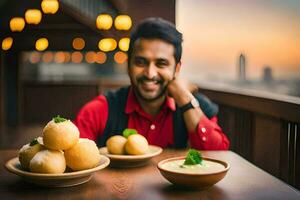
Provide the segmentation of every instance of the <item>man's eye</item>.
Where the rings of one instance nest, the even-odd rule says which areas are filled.
[[[145,60],[141,59],[135,59],[135,63],[134,61],[135,65],[143,66],[147,65],[147,62]]]
[[[167,66],[169,64],[167,62],[161,61],[156,63],[157,66],[162,68]]]

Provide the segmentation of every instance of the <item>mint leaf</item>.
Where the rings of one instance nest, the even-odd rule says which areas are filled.
[[[68,120],[59,116],[61,115],[58,115],[52,119],[55,121],[53,122],[58,123],[63,122]]]
[[[190,149],[188,152],[188,153],[185,159],[184,165],[192,165],[201,164],[202,162],[202,157],[199,151],[198,151],[194,149]]]
[[[127,138],[131,135],[136,134],[138,134],[137,130],[133,129],[126,129],[123,131],[123,135],[126,139]]]
[[[33,146],[37,144],[38,144],[38,142],[37,138],[35,138],[30,142],[29,146]]]

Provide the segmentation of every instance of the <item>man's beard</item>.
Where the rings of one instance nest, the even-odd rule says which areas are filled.
[[[152,79],[148,79],[146,76],[142,76],[137,78],[137,85],[133,84],[132,85],[136,95],[137,95],[137,97],[144,101],[151,102],[161,98],[162,97],[166,94],[167,87],[169,82],[166,83],[162,78],[154,77]],[[156,84],[160,85],[159,90],[159,91],[155,96],[151,97],[145,97],[140,90],[141,89],[137,86],[140,84],[143,84],[143,81],[156,81],[155,85]]]

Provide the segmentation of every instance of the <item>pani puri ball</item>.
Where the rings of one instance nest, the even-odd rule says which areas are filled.
[[[75,171],[88,169],[93,168],[99,165],[100,159],[100,154],[97,146],[95,142],[91,140],[83,138],[80,138],[78,143],[69,149],[65,150],[65,156],[66,162],[68,167]]]
[[[30,171],[33,172],[40,173],[55,174],[59,174],[64,173],[64,172],[66,168],[66,163],[64,155],[65,154],[61,151],[46,149],[39,152],[31,159],[30,164]]]
[[[128,154],[135,155],[139,155],[146,154],[148,150],[148,143],[147,139],[143,136],[139,134],[132,134],[134,135],[130,135],[127,139],[127,141],[125,145],[125,149]]]
[[[19,154],[18,155],[21,166],[26,170],[29,170],[29,165],[31,160],[36,154],[37,153],[43,149],[45,149],[44,148],[41,143],[38,142],[39,139],[34,139],[29,143],[25,145],[19,150]]]
[[[107,140],[106,145],[107,149],[110,154],[114,154],[121,155],[125,154],[125,145],[127,141],[128,140],[124,137],[120,135],[116,135],[111,137]]]
[[[60,119],[65,119],[64,120],[56,120],[57,118],[57,117],[52,120],[44,127],[43,132],[43,142],[46,147],[53,150],[65,150],[70,148],[76,144],[78,142],[79,138],[79,131],[77,127],[69,120],[62,118],[58,118]]]

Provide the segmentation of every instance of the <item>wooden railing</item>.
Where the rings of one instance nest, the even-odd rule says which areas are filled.
[[[295,98],[264,93],[227,89],[221,88],[217,89],[207,87],[203,87],[199,90],[206,95],[213,101],[219,105],[219,112],[218,116],[219,122],[224,131],[228,136],[231,142],[230,149],[238,153],[251,162],[286,182],[299,189],[300,185],[300,104],[299,98]],[[70,118],[74,117],[79,108],[89,99],[98,94],[110,89],[115,89],[127,83],[126,82],[109,81],[105,80],[83,84],[74,83],[62,84],[45,83],[43,84],[27,83],[23,84],[23,90],[21,106],[23,122],[33,122],[46,121],[52,117],[52,115],[58,113]],[[39,112],[30,112],[38,107]]]
[[[266,92],[248,91],[237,89],[233,89],[227,90],[223,88],[218,90],[210,88],[199,89],[213,101],[219,104],[219,122],[225,133],[227,133],[231,143],[230,148],[258,166],[295,187],[300,189],[300,98],[291,97],[271,94]]]

